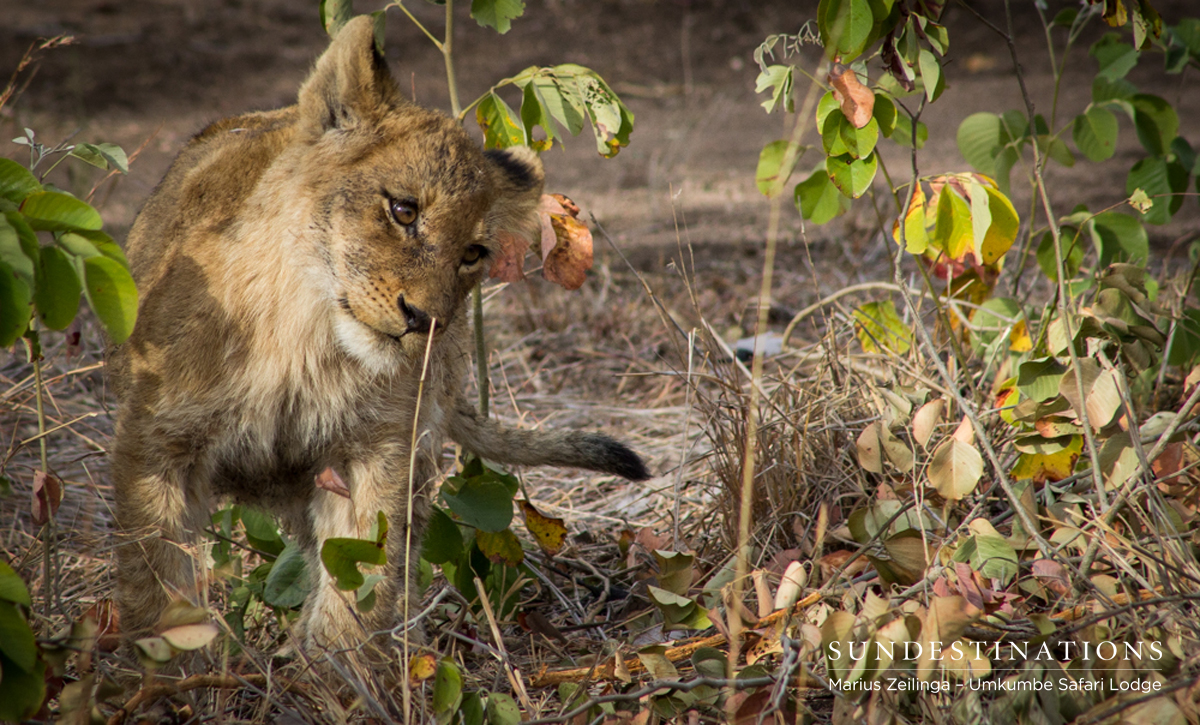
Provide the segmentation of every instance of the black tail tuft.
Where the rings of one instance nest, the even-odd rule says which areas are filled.
[[[587,434],[588,446],[602,452],[602,465],[596,467],[600,470],[617,475],[632,481],[641,481],[649,479],[651,475],[641,457],[631,449],[622,443],[606,436],[597,434]]]

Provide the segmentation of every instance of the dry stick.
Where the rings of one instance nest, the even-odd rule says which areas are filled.
[[[758,427],[758,409],[763,374],[764,356],[761,350],[762,333],[767,329],[781,209],[782,190],[778,189],[771,199],[762,277],[759,295],[752,364],[752,379],[746,413],[745,446],[741,490],[733,597],[738,603],[743,600],[745,582],[749,568],[749,548]],[[780,166],[781,177],[793,167],[798,157],[801,140],[804,134],[821,86],[814,80],[810,85]],[[742,624],[740,617],[731,615],[729,622],[731,640],[727,663],[727,677],[734,677],[739,653],[739,637]]]
[[[409,589],[412,580],[409,576],[412,548],[413,514],[416,461],[419,440],[418,427],[422,400],[436,328],[437,321],[434,317],[430,323],[430,327],[418,385],[410,442],[406,519],[404,559],[403,620],[407,623],[409,619],[411,597]],[[402,695],[405,723],[411,722],[412,689],[409,675],[410,647],[409,629],[405,628],[403,639],[403,660],[402,664],[403,676]]]
[[[615,663],[610,661],[599,667],[585,667],[542,672],[532,679],[531,686],[538,688],[556,685],[569,682],[580,682],[591,678],[610,679],[615,678]],[[698,650],[707,647],[719,647],[730,642],[724,634],[718,634],[669,648],[663,653],[667,660],[673,662],[689,658]],[[821,600],[823,593],[818,591],[810,594],[789,608],[777,611],[757,621],[754,626],[755,629],[766,628],[785,618],[801,612]],[[624,660],[624,665],[630,674],[643,672],[647,669],[636,656]]]
[[[491,605],[486,593],[483,583],[479,577],[474,577],[474,583],[491,630],[498,652],[497,656],[514,691],[527,713],[533,714],[535,710],[519,671],[512,663],[505,646]]]
[[[673,548],[677,551],[681,551],[680,525],[682,488],[684,472],[688,462],[688,455],[691,447],[688,440],[688,433],[690,421],[694,366],[695,330],[693,329],[688,336],[687,375],[685,382],[685,413],[683,429],[681,435],[681,444],[680,459],[674,482],[673,539]]]
[[[176,683],[159,683],[143,687],[108,719],[107,725],[120,725],[143,704],[163,697],[167,697],[198,689],[239,689],[245,687],[263,687],[271,684],[268,676],[260,674],[249,674],[245,675],[192,675]],[[285,682],[283,690],[293,690],[305,694],[301,686],[293,682]]]

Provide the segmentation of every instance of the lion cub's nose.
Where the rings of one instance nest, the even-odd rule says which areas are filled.
[[[405,318],[406,324],[406,333],[429,333],[432,321],[429,315],[419,308],[409,305],[405,300],[402,293],[398,299],[398,306]]]

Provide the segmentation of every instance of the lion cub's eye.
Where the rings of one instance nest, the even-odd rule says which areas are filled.
[[[462,261],[464,265],[472,265],[487,256],[488,252],[487,248],[480,245],[471,245],[465,250]]]
[[[416,221],[418,215],[418,211],[416,203],[410,200],[393,200],[390,204],[390,212],[395,222],[403,226],[408,226],[412,224]]]

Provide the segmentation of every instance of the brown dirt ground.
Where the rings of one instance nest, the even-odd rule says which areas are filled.
[[[760,147],[784,134],[784,119],[764,114],[754,91],[754,48],[768,33],[794,32],[815,13],[816,1],[686,0],[532,0],[509,34],[501,37],[458,13],[458,70],[463,99],[473,99],[496,80],[534,64],[580,63],[600,71],[638,116],[631,145],[614,160],[599,159],[589,136],[547,154],[548,188],[567,193],[594,215],[685,328],[696,324],[700,313],[721,333],[744,324],[746,309],[757,293],[769,207],[752,182]],[[326,41],[313,0],[40,0],[9,3],[0,30],[0,77],[5,77],[34,38],[67,33],[76,44],[45,54],[17,100],[0,114],[0,153],[19,159],[23,149],[7,141],[29,126],[44,140],[111,141],[141,152],[128,175],[103,188],[97,200],[111,230],[119,239],[183,142],[210,121],[239,111],[286,105]],[[597,272],[579,295],[538,283],[498,295],[489,306],[500,414],[521,422],[605,427],[635,441],[662,475],[649,489],[596,484],[590,477],[556,478],[534,493],[574,526],[610,531],[625,525],[670,527],[669,495],[686,418],[691,447],[704,448],[678,378],[662,374],[683,364],[654,305],[618,254],[597,236]],[[68,569],[82,573],[67,591],[104,595],[109,527],[104,448],[112,425],[100,370],[87,370],[55,384],[54,419],[66,421],[93,413],[53,440],[52,463],[69,482],[60,525],[67,536]],[[805,227],[794,209],[785,207],[773,302],[791,312],[846,284],[889,279],[890,245],[880,240],[869,204],[860,203],[852,214],[823,228]],[[931,137],[920,157],[922,173],[965,168],[954,143],[956,124],[969,113],[1021,107],[1018,88],[1003,41],[956,5],[947,12],[952,41],[946,92],[925,116]],[[1060,213],[1080,202],[1096,209],[1121,201],[1124,175],[1140,152],[1129,123],[1122,119],[1121,147],[1110,162],[1051,168],[1049,182]],[[443,66],[435,49],[395,10],[388,23],[387,56],[397,76],[423,104],[447,108]],[[34,533],[26,512],[37,446],[19,449],[4,471],[16,481],[15,495],[0,500],[0,551],[37,581]],[[35,432],[23,357],[0,350],[0,436],[7,448]],[[1141,89],[1165,96],[1180,111],[1181,133],[1200,146],[1200,97],[1185,78],[1162,76],[1157,58],[1149,57],[1130,76]],[[1052,84],[1040,28],[1030,8],[1016,2],[1019,49],[1038,110],[1048,107]],[[1061,115],[1078,114],[1088,99],[1093,62],[1081,56],[1100,29],[1093,27],[1062,84]],[[96,330],[84,327],[82,352],[68,359],[61,344],[51,341],[52,369],[61,372],[96,364],[102,346]],[[1149,230],[1159,248],[1200,230],[1193,200],[1169,227]],[[84,193],[100,178],[77,165],[55,183]],[[701,530],[710,512],[699,489],[688,500],[689,526]],[[1188,0],[1155,2],[1168,23],[1195,9]],[[883,156],[894,178],[907,178],[908,156],[894,148]],[[433,29],[440,29],[441,8],[411,0],[412,10]],[[1003,2],[983,0],[971,4],[1000,24]],[[688,476],[711,486],[712,475],[701,462],[688,467]],[[692,268],[695,308],[681,280],[682,267]],[[1028,209],[1028,193],[1016,193],[1017,209]],[[680,243],[692,245],[680,266]],[[361,13],[378,7],[359,0]]]

